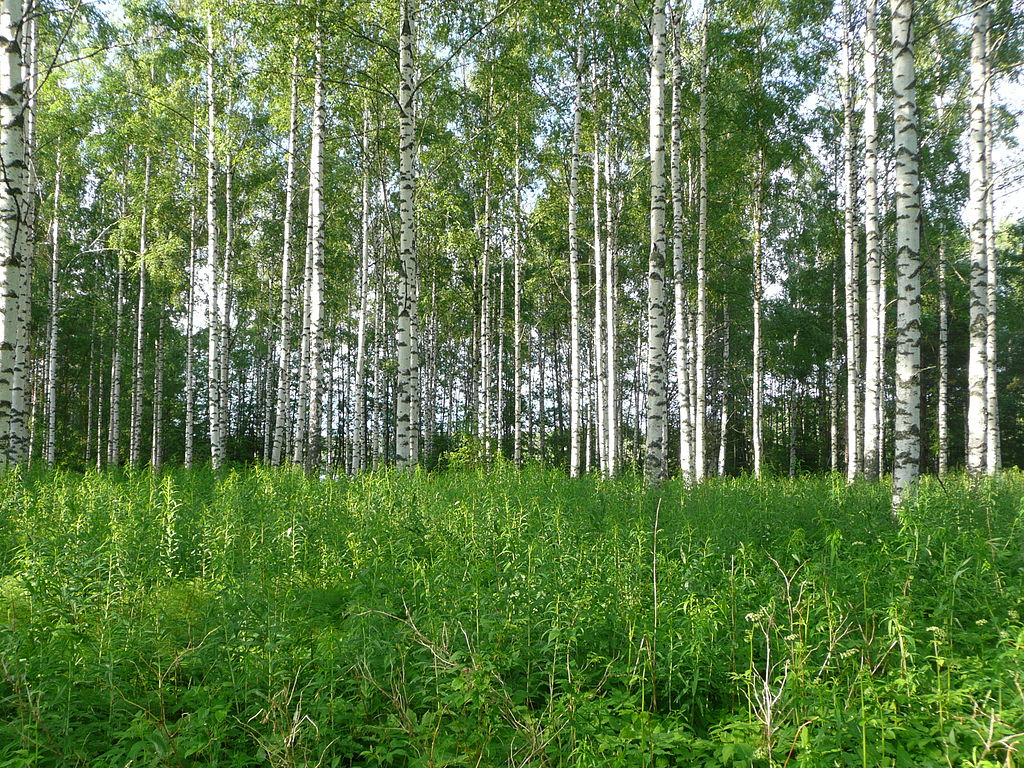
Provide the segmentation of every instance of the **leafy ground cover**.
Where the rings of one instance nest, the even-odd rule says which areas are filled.
[[[974,488],[963,478],[926,481],[915,504],[896,520],[888,510],[888,488],[827,477],[716,480],[690,490],[672,483],[648,492],[638,480],[569,479],[555,471],[498,469],[318,481],[294,471],[257,469],[127,474],[24,473],[0,477],[0,766],[86,766],[979,766],[1024,766],[1024,475],[1012,472]]]

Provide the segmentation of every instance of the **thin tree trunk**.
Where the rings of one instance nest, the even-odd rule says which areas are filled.
[[[878,444],[879,380],[879,360],[881,345],[879,335],[879,263],[880,259],[877,180],[878,174],[877,139],[877,0],[867,0],[863,63],[865,79],[863,134],[865,145],[865,183],[864,187],[866,272],[864,392],[863,418],[864,474],[868,482],[877,480],[880,473]]]
[[[22,1],[5,0],[0,7],[0,47],[5,65],[0,72],[0,465],[23,462],[27,435],[24,393],[26,364],[28,359],[28,324],[30,320],[33,208],[33,189],[30,171],[32,140],[32,103],[26,105],[23,75],[23,52],[17,39],[22,29]],[[26,28],[30,35],[26,49],[29,55],[29,87],[33,85],[32,52],[35,25],[30,21]]]
[[[115,312],[115,329],[112,341],[109,425],[108,432],[107,457],[107,464],[117,466],[120,462],[120,420],[122,369],[121,358],[121,341],[123,329],[125,272],[122,262],[122,257],[118,253],[116,307]]]
[[[647,280],[648,288],[648,315],[647,344],[648,364],[645,475],[649,481],[657,482],[666,476],[666,425],[667,373],[665,355],[666,317],[664,296],[665,244],[664,91],[666,25],[664,0],[654,0],[652,11],[652,33],[650,73],[649,130],[649,152],[651,167],[650,245]]]
[[[58,279],[60,272],[59,246],[60,240],[60,200],[62,173],[60,149],[56,155],[56,169],[53,198],[52,242],[49,289],[50,297],[48,329],[49,329],[46,374],[46,403],[47,425],[45,448],[45,459],[48,466],[53,467],[55,462],[56,448],[56,413],[57,391],[56,381],[58,330],[58,323],[60,308],[60,300]]]
[[[291,378],[290,351],[292,286],[290,281],[292,227],[295,184],[295,165],[298,89],[298,67],[297,38],[293,38],[294,53],[292,59],[290,83],[291,87],[285,185],[285,199],[281,269],[281,306],[277,345],[277,382],[273,444],[271,454],[271,464],[278,467],[286,454],[286,440]]]
[[[573,115],[573,127],[570,152],[570,168],[568,206],[568,228],[570,299],[570,420],[569,466],[570,478],[580,474],[581,424],[580,311],[579,255],[578,232],[578,209],[579,164],[582,106],[582,45],[578,44],[576,55],[575,96]]]
[[[840,441],[839,412],[840,385],[839,381],[841,345],[838,327],[838,281],[837,274],[839,265],[834,265],[833,272],[831,320],[832,329],[832,345],[830,363],[830,471],[835,472],[839,471]]]
[[[995,243],[995,217],[993,205],[994,200],[992,103],[993,73],[991,64],[995,38],[990,32],[987,36],[985,65],[984,114],[985,151],[984,155],[985,175],[985,221],[987,295],[986,334],[986,466],[988,474],[993,475],[1001,470],[1001,433],[999,421],[997,374],[997,255]]]
[[[858,428],[863,418],[859,393],[861,378],[860,351],[860,338],[857,242],[855,215],[855,191],[856,175],[854,167],[854,134],[853,121],[854,97],[851,11],[849,5],[852,0],[844,0],[842,55],[844,70],[842,90],[843,112],[843,139],[844,159],[843,170],[844,206],[844,277],[847,387],[846,405],[847,419],[847,480],[851,482],[862,474],[863,430]]]
[[[607,350],[606,367],[607,386],[606,401],[607,449],[608,461],[607,470],[610,478],[617,474],[620,438],[619,433],[620,420],[617,379],[616,354],[616,272],[617,240],[614,183],[613,143],[614,139],[614,93],[609,96],[612,101],[606,135],[605,154],[605,214],[606,220],[605,275],[605,330]]]
[[[400,209],[400,247],[398,296],[399,302],[396,338],[398,365],[396,427],[396,462],[399,467],[408,468],[413,465],[417,451],[415,429],[412,423],[412,390],[415,380],[413,350],[414,343],[412,321],[416,273],[415,210],[415,122],[414,107],[415,85],[414,17],[413,0],[400,0],[399,73],[400,79],[398,95],[400,168],[399,175]]]
[[[756,177],[754,181],[754,231],[753,254],[753,344],[752,355],[753,359],[752,404],[752,440],[754,471],[755,477],[762,478],[763,450],[762,420],[763,404],[763,353],[762,348],[763,250],[762,231],[764,171],[764,152],[759,148],[757,154]]]
[[[369,152],[369,109],[364,106],[363,119],[362,152],[361,216],[361,247],[358,280],[358,290],[357,331],[354,393],[355,417],[352,462],[352,473],[359,473],[364,470],[366,463],[366,412],[365,367],[366,327],[368,296],[370,248],[370,205],[369,182],[370,163]]]
[[[596,445],[600,472],[608,477],[607,440],[605,396],[607,385],[606,360],[604,334],[604,267],[602,251],[601,212],[601,168],[602,162],[599,131],[596,125],[598,84],[595,65],[592,78],[594,101],[595,128],[593,138],[594,143],[592,158],[592,210],[594,269],[594,335],[592,348],[596,390],[594,407],[595,407]]]
[[[695,377],[696,403],[694,414],[695,446],[695,480],[702,480],[705,476],[707,467],[706,446],[706,369],[707,282],[706,269],[707,243],[708,154],[707,119],[708,59],[708,27],[710,15],[710,3],[705,2],[702,17],[700,61],[699,126],[699,190],[698,213],[697,287],[696,334],[696,373]]]
[[[151,170],[151,156],[147,153],[145,161],[145,176],[140,224],[138,301],[136,313],[136,327],[133,360],[132,389],[130,420],[129,465],[138,466],[141,460],[142,440],[143,374],[144,354],[144,329],[146,298],[146,265],[148,205]]]
[[[971,268],[970,273],[970,336],[968,369],[969,401],[967,429],[968,455],[968,471],[975,476],[985,472],[987,466],[988,404],[986,385],[987,371],[988,262],[986,233],[987,227],[985,125],[985,102],[987,44],[990,12],[989,4],[986,0],[977,5],[974,12],[970,70],[970,163],[969,167]]]
[[[522,466],[522,402],[523,398],[522,387],[522,368],[523,364],[522,345],[522,291],[521,274],[522,250],[521,246],[522,228],[522,199],[521,152],[515,151],[514,184],[515,206],[513,228],[513,391],[514,395],[513,412],[513,460],[517,466]],[[519,145],[519,125],[517,120],[516,129],[516,144]]]
[[[322,149],[324,116],[321,31],[318,17],[316,29],[314,86],[311,135],[310,161],[309,222],[309,247],[311,255],[311,271],[309,311],[309,407],[307,470],[320,463],[324,378],[323,364],[324,360],[323,320],[324,306],[324,215],[322,199],[324,166]]]
[[[729,398],[730,350],[730,325],[727,304],[723,309],[723,321],[722,396],[718,458],[718,473],[720,477],[726,475],[726,462],[729,414]]]
[[[893,475],[893,506],[896,510],[908,499],[917,482],[920,470],[920,345],[921,327],[920,239],[921,221],[918,128],[913,40],[914,0],[891,0],[893,46],[892,61],[895,107],[897,259],[897,346],[895,376],[896,387],[895,456]]]
[[[189,253],[187,299],[186,303],[185,358],[185,410],[184,433],[184,464],[187,469],[191,469],[194,461],[195,411],[195,379],[193,359],[194,351],[194,316],[196,300],[196,233],[197,217],[195,199],[190,196],[189,233]],[[193,155],[195,154],[196,134],[194,130],[193,135]]]
[[[949,379],[948,360],[948,340],[949,300],[947,286],[947,268],[944,242],[939,244],[939,264],[938,268],[939,296],[938,398],[937,411],[938,449],[938,472],[940,476],[947,473],[949,452],[948,439],[948,383]]]
[[[207,314],[208,334],[208,411],[211,447],[211,459],[213,468],[218,469],[222,466],[224,455],[222,416],[220,410],[221,398],[220,363],[222,335],[220,329],[220,271],[216,257],[217,247],[216,173],[217,169],[215,137],[216,125],[214,67],[214,46],[213,15],[212,10],[207,13],[207,72],[207,144],[206,148],[207,170],[206,209],[207,233],[207,259],[209,270],[210,291]]]
[[[162,316],[159,321],[155,357],[154,387],[153,396],[153,419],[151,457],[151,466],[156,474],[161,474],[163,463],[163,399],[164,363],[164,320]]]
[[[682,178],[682,128],[681,105],[684,87],[681,49],[682,19],[677,10],[673,10],[672,22],[672,96],[671,119],[671,182],[673,213],[672,241],[673,245],[674,289],[675,361],[678,392],[680,427],[680,446],[679,457],[681,478],[689,483],[694,477],[693,457],[691,453],[692,431],[689,385],[689,364],[687,358],[688,334],[688,312],[685,294],[684,233],[684,188]]]

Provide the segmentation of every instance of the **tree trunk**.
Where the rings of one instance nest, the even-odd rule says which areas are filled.
[[[31,286],[26,276],[31,258],[31,244],[26,218],[31,195],[26,163],[26,144],[24,132],[25,90],[22,68],[22,52],[17,38],[22,24],[22,0],[3,0],[0,11],[0,47],[5,65],[0,72],[0,467],[19,460],[19,443],[24,427],[23,402],[19,402],[18,391],[22,388],[23,368],[19,367],[18,360],[26,320],[25,311]]]
[[[209,271],[210,290],[207,312],[208,338],[208,410],[212,465],[215,470],[221,468],[224,458],[222,416],[220,411],[221,397],[220,363],[222,334],[220,328],[220,271],[216,257],[217,247],[216,173],[217,169],[215,137],[216,125],[214,67],[214,48],[213,15],[211,10],[207,16],[207,72],[207,143],[206,148],[207,170],[206,209],[207,231],[207,259]]]
[[[949,300],[947,286],[947,271],[946,256],[944,244],[940,242],[939,251],[938,279],[939,283],[939,313],[938,388],[937,420],[938,440],[938,475],[947,474],[949,453],[948,442],[948,383],[949,379],[948,362],[948,340]]]
[[[648,366],[645,475],[650,483],[659,481],[666,476],[666,386],[667,374],[665,356],[666,316],[664,299],[665,239],[664,99],[663,88],[664,81],[666,25],[664,0],[654,0],[652,11],[652,35],[650,69],[649,134],[649,152],[651,167],[650,206],[650,246],[648,266],[648,318],[647,341]]]
[[[121,255],[118,253],[116,306],[115,308],[115,329],[112,341],[109,425],[108,432],[107,457],[107,464],[115,466],[120,465],[120,417],[122,372],[121,353],[121,341],[123,329],[125,274]]]
[[[582,108],[582,78],[580,70],[582,63],[582,46],[578,45],[576,55],[575,94],[573,117],[573,127],[570,152],[570,168],[568,206],[568,221],[570,300],[570,419],[569,472],[571,478],[580,474],[581,424],[580,312],[579,300],[580,296],[579,271],[578,216],[579,161]]]
[[[290,397],[291,369],[290,361],[291,305],[292,288],[290,279],[292,226],[295,184],[295,163],[298,91],[298,69],[297,38],[293,38],[292,44],[295,51],[292,58],[290,82],[291,86],[285,184],[285,199],[281,269],[281,305],[277,344],[277,381],[273,445],[271,452],[271,464],[278,467],[284,458],[288,418],[288,409]]]
[[[414,114],[415,76],[413,20],[414,15],[413,0],[400,0],[399,74],[400,78],[398,93],[400,168],[399,175],[400,209],[400,248],[398,298],[399,302],[396,338],[398,365],[396,428],[396,464],[402,468],[409,468],[413,465],[417,451],[415,429],[412,423],[412,389],[415,382],[412,321],[416,271],[415,212],[415,125]]]
[[[864,112],[863,126],[865,149],[864,215],[866,264],[865,335],[864,395],[863,414],[864,476],[869,481],[876,481],[880,474],[878,445],[879,377],[880,337],[879,339],[880,262],[877,179],[878,175],[877,146],[877,0],[867,0],[863,63],[865,79]]]
[[[672,21],[672,96],[671,119],[671,182],[673,213],[672,242],[673,246],[674,287],[675,362],[678,392],[680,427],[680,446],[679,457],[681,478],[689,483],[694,477],[693,457],[690,450],[692,441],[692,424],[690,406],[688,349],[688,311],[685,290],[686,271],[684,261],[684,188],[682,178],[682,128],[681,105],[684,87],[681,49],[682,19],[678,12],[674,10]]]
[[[195,381],[193,358],[194,350],[194,316],[196,300],[196,221],[197,217],[195,199],[190,195],[188,280],[186,305],[185,354],[185,410],[184,433],[184,464],[187,469],[191,469],[194,461]],[[195,154],[196,134],[193,130],[193,155]],[[193,173],[197,170],[193,166]]]
[[[522,368],[523,364],[522,345],[522,284],[521,280],[522,254],[522,199],[521,154],[518,150],[519,142],[519,125],[517,121],[516,128],[516,147],[514,173],[514,184],[515,206],[513,228],[513,392],[514,396],[513,409],[513,459],[516,466],[521,466],[523,457],[522,444],[522,403],[523,399],[522,386]]]
[[[56,381],[59,305],[60,300],[58,279],[60,272],[59,248],[60,236],[60,198],[62,174],[60,149],[56,156],[56,169],[53,198],[52,243],[49,289],[50,297],[48,327],[48,341],[46,375],[46,403],[47,425],[45,448],[45,459],[48,466],[53,468],[55,461],[57,385]]]
[[[606,137],[605,152],[605,215],[606,219],[605,276],[605,330],[607,350],[606,367],[607,384],[606,407],[608,474],[611,478],[617,473],[619,449],[619,409],[616,360],[616,266],[617,248],[614,182],[613,144],[614,138],[614,94],[609,94],[612,100]]]
[[[863,419],[859,389],[861,381],[859,297],[859,271],[855,214],[856,197],[855,193],[854,144],[853,111],[854,107],[853,58],[851,43],[852,35],[849,0],[844,0],[842,54],[844,69],[842,96],[844,117],[843,126],[844,169],[843,176],[844,198],[844,280],[847,384],[846,408],[847,414],[847,481],[851,482],[862,474],[863,430],[859,428]]]
[[[986,331],[986,466],[988,474],[995,475],[1001,468],[1001,440],[999,418],[997,380],[997,258],[995,240],[994,187],[993,164],[992,160],[993,146],[992,106],[993,74],[991,65],[995,36],[989,33],[987,39],[985,63],[984,116],[985,150],[984,160],[985,170],[985,220],[987,296]]]
[[[753,255],[753,321],[752,432],[754,475],[758,478],[762,477],[763,445],[762,425],[763,391],[762,312],[763,284],[762,228],[763,206],[764,162],[763,152],[759,147],[757,155],[756,177],[754,181],[754,232]]]
[[[144,329],[146,298],[146,263],[148,206],[151,172],[151,156],[147,153],[145,160],[145,175],[140,224],[138,305],[137,303],[135,342],[133,357],[132,392],[130,418],[129,463],[133,467],[139,465],[141,460],[142,440],[143,373],[144,357]]]
[[[727,304],[723,309],[723,321],[722,398],[719,441],[718,462],[718,475],[721,477],[726,475],[726,463],[729,411],[730,336],[730,325]]]
[[[164,370],[164,320],[162,316],[159,321],[155,357],[153,401],[153,418],[151,456],[151,465],[155,474],[161,474],[163,462],[163,392]]]
[[[310,228],[308,241],[311,255],[311,271],[309,313],[309,406],[307,470],[320,463],[324,378],[323,320],[324,304],[324,215],[322,199],[324,166],[322,149],[324,116],[321,31],[319,17],[316,28],[314,85],[310,153],[309,222]]]
[[[970,72],[970,163],[969,167],[970,217],[970,336],[968,369],[969,401],[967,429],[968,455],[968,471],[974,475],[981,475],[987,468],[988,404],[986,385],[987,370],[988,262],[986,233],[987,227],[985,121],[984,95],[986,84],[987,37],[989,32],[990,4],[985,0],[976,6],[973,17]]]
[[[913,36],[914,0],[891,0],[893,46],[892,63],[896,115],[895,119],[897,232],[897,343],[895,372],[896,388],[895,455],[893,475],[893,508],[898,509],[909,497],[920,473],[920,347],[921,327],[920,239],[921,221],[918,132]]]
[[[707,291],[706,260],[707,252],[708,144],[707,127],[708,52],[707,38],[711,4],[705,2],[702,17],[700,64],[699,125],[699,166],[697,280],[696,337],[696,370],[695,374],[696,404],[694,415],[695,447],[695,480],[702,480],[705,476],[707,466],[706,445],[706,357]]]
[[[592,200],[594,300],[594,334],[592,348],[596,390],[594,399],[597,455],[601,474],[608,477],[607,438],[605,397],[607,386],[604,320],[604,267],[602,250],[601,181],[602,158],[600,148],[600,132],[598,127],[598,84],[596,64],[592,68],[593,109],[595,126],[593,135],[592,174]]]
[[[364,107],[363,118],[362,157],[360,263],[358,277],[358,292],[357,329],[354,394],[354,431],[352,461],[352,473],[361,473],[366,465],[366,408],[365,363],[366,329],[369,278],[370,248],[370,205],[369,182],[370,165],[369,150],[369,109]]]

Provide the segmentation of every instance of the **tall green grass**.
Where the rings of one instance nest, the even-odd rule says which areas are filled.
[[[293,471],[248,470],[86,475],[37,471],[0,476],[0,766],[900,766],[1024,766],[1024,504],[1024,476],[1014,472],[974,488],[962,477],[924,483],[917,501],[898,521],[889,513],[888,488],[829,477],[776,480],[733,479],[647,491],[637,480],[568,479],[555,471],[496,468],[484,473],[384,474],[322,482]]]

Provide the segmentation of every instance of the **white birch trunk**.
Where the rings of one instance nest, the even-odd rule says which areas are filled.
[[[853,57],[851,46],[852,26],[850,15],[849,0],[844,1],[842,56],[844,69],[842,96],[844,117],[843,128],[844,165],[843,170],[844,205],[844,276],[847,388],[846,398],[847,430],[847,481],[851,482],[862,474],[863,431],[859,427],[862,417],[859,389],[861,378],[859,308],[857,240],[854,208],[856,203],[855,189],[856,177],[854,166],[854,143],[853,112],[854,108]]]
[[[595,65],[592,69],[593,108],[595,127],[593,136],[592,171],[592,210],[594,269],[594,322],[593,357],[595,377],[595,407],[596,445],[600,472],[605,476],[609,475],[607,457],[607,430],[606,425],[607,411],[605,405],[607,382],[604,330],[604,267],[602,250],[601,179],[602,156],[600,150],[600,133],[597,127],[598,101],[598,82]]]
[[[918,126],[913,38],[914,0],[891,0],[893,93],[895,97],[896,197],[897,245],[897,343],[895,373],[896,388],[895,453],[893,476],[893,506],[896,510],[909,498],[917,482],[920,470],[920,345],[921,327],[920,237],[921,227]]]
[[[752,391],[752,433],[754,472],[756,478],[762,478],[763,448],[762,423],[763,397],[762,307],[763,289],[763,256],[762,227],[763,205],[764,165],[763,151],[758,149],[754,185],[754,222],[753,263],[753,327],[752,356],[753,360]]]
[[[285,184],[285,198],[281,268],[281,285],[280,318],[277,342],[277,379],[273,444],[271,452],[271,464],[279,467],[286,454],[286,440],[291,378],[290,351],[292,286],[290,277],[291,265],[292,227],[295,184],[295,162],[298,90],[298,55],[296,50],[292,58],[290,85],[291,89],[290,99]],[[297,49],[298,38],[293,38],[293,47]]]
[[[582,47],[578,46],[576,56],[575,95],[573,114],[573,127],[570,152],[568,211],[568,229],[570,296],[570,419],[569,470],[570,477],[576,477],[580,474],[581,428],[580,305],[578,222],[578,209],[579,165],[582,102],[582,79],[580,71],[582,64]]]
[[[515,205],[513,227],[513,391],[514,395],[513,412],[513,459],[516,466],[521,466],[523,457],[522,444],[523,431],[522,418],[523,385],[522,378],[523,359],[522,348],[522,291],[521,272],[522,250],[521,244],[522,230],[522,199],[521,154],[519,150],[519,125],[517,121],[516,128],[516,147],[514,173],[514,185]]]
[[[115,310],[115,330],[112,342],[109,421],[107,451],[107,464],[116,466],[120,463],[120,423],[122,374],[121,351],[121,343],[123,328],[125,271],[122,262],[122,256],[118,254],[116,305]]]
[[[985,150],[984,158],[985,172],[985,221],[987,296],[986,335],[986,471],[992,476],[1001,470],[1001,441],[998,402],[997,377],[997,257],[995,242],[995,216],[993,204],[994,181],[992,156],[993,150],[992,92],[993,88],[992,53],[995,43],[995,36],[988,32],[985,61],[984,116]]]
[[[695,375],[696,405],[694,412],[695,449],[694,454],[695,468],[694,479],[698,481],[704,479],[707,468],[706,443],[706,352],[707,296],[706,258],[707,254],[707,201],[708,193],[707,99],[708,77],[708,53],[707,36],[711,4],[705,3],[702,18],[700,61],[699,126],[699,166],[697,280],[697,295],[695,349],[696,370]]]
[[[940,242],[938,271],[939,291],[938,388],[937,418],[938,442],[938,475],[944,475],[948,472],[949,451],[948,442],[949,438],[948,423],[948,383],[949,379],[948,360],[948,341],[949,301],[947,285],[947,271],[946,256],[944,244]]]
[[[869,481],[876,481],[880,475],[878,443],[879,386],[879,359],[881,352],[881,342],[879,337],[880,261],[877,181],[878,175],[877,142],[877,0],[867,0],[863,63],[865,82],[863,129],[865,148],[864,215],[866,264],[864,396],[863,414],[864,476]]]
[[[719,424],[718,474],[721,478],[726,475],[726,460],[729,416],[729,381],[731,348],[730,341],[730,325],[727,305],[723,309],[723,349],[722,394],[721,417]]]
[[[688,311],[685,293],[684,236],[684,187],[682,179],[681,136],[682,129],[681,104],[683,89],[683,77],[681,47],[681,17],[676,10],[672,18],[672,96],[671,119],[671,182],[673,213],[673,228],[672,232],[674,279],[675,362],[678,392],[680,427],[680,450],[679,457],[681,478],[688,483],[694,478],[693,458],[691,453],[692,427],[690,406],[688,349]]]
[[[648,371],[646,397],[646,445],[645,474],[649,482],[657,482],[665,477],[667,467],[665,446],[666,430],[667,371],[665,357],[666,314],[664,297],[665,241],[664,97],[663,90],[664,80],[666,24],[664,0],[654,0],[652,11],[649,118],[649,153],[651,168],[650,199],[650,245],[647,280],[648,288],[648,316],[647,339]]]
[[[412,468],[417,453],[415,444],[416,438],[412,417],[412,389],[415,383],[413,349],[413,307],[416,273],[415,212],[415,124],[414,107],[415,85],[414,17],[413,0],[400,0],[399,72],[398,102],[400,169],[399,173],[400,221],[398,307],[396,338],[397,361],[396,462],[400,468]]]
[[[323,343],[324,281],[324,246],[323,175],[324,167],[322,150],[324,115],[321,32],[319,18],[317,22],[310,158],[310,190],[309,195],[310,217],[309,247],[311,254],[311,267],[309,329],[309,408],[307,468],[319,464],[321,449],[321,427],[323,404],[324,352]]]
[[[612,149],[614,138],[614,94],[610,94],[612,104],[606,136],[605,155],[605,215],[606,219],[605,270],[605,330],[607,350],[606,366],[607,388],[606,396],[607,456],[607,469],[609,477],[614,477],[618,469],[619,435],[619,410],[616,361],[616,263],[617,249],[615,204]]]
[[[164,320],[162,316],[159,321],[155,355],[153,402],[153,418],[151,456],[151,466],[156,474],[161,473],[163,464],[163,393],[164,371]]]
[[[26,163],[26,148],[24,130],[25,106],[22,53],[17,36],[22,24],[22,0],[3,0],[0,10],[0,467],[19,460],[19,441],[24,420],[23,404],[18,402],[18,390],[23,386],[17,358],[23,333],[25,304],[28,300],[26,275],[32,245],[28,237],[28,227],[25,218],[31,193]]]
[[[45,459],[48,466],[53,467],[55,462],[56,422],[56,403],[57,395],[56,378],[59,313],[60,309],[59,278],[60,263],[59,256],[60,228],[60,199],[62,174],[60,153],[58,149],[53,198],[52,244],[49,286],[49,316],[48,327],[49,331],[46,373],[46,403],[47,425],[45,448]]]
[[[188,283],[186,304],[185,357],[185,411],[184,434],[184,466],[190,470],[194,464],[195,404],[195,380],[193,359],[194,351],[194,316],[196,301],[196,230],[197,220],[195,199],[190,194]],[[193,155],[195,155],[196,143],[196,134],[194,130],[193,135]],[[193,166],[193,174],[197,170]]]
[[[354,394],[354,430],[352,460],[352,473],[361,473],[366,465],[366,407],[365,358],[370,252],[370,205],[369,182],[370,165],[369,150],[369,109],[365,106],[363,112],[361,201],[360,260],[358,279],[358,290],[357,331]]]
[[[138,276],[139,274],[138,300],[136,312],[135,342],[133,354],[131,407],[130,414],[129,463],[133,467],[139,465],[141,460],[142,434],[143,378],[144,351],[143,347],[146,298],[146,264],[148,208],[151,168],[151,157],[147,151],[145,162],[145,175],[140,223],[139,258]]]
[[[988,404],[986,385],[987,369],[988,262],[986,233],[987,227],[985,125],[984,93],[986,86],[986,63],[990,13],[989,3],[985,0],[975,7],[973,19],[970,71],[970,95],[969,180],[970,254],[971,258],[970,281],[970,334],[968,372],[969,397],[967,431],[968,455],[968,471],[974,475],[981,475],[987,468]]]
[[[210,10],[206,19],[207,32],[206,49],[207,61],[206,78],[207,94],[207,140],[206,144],[207,176],[206,192],[207,260],[209,269],[210,289],[207,311],[208,339],[208,412],[211,448],[211,461],[214,469],[220,469],[224,459],[223,429],[220,409],[221,399],[220,362],[222,337],[220,327],[220,271],[217,260],[217,243],[216,178],[217,168],[215,138],[216,124],[214,66],[214,47],[213,16]]]
[[[302,286],[303,293],[302,312],[302,326],[299,355],[298,390],[295,424],[295,435],[292,456],[293,464],[305,465],[307,452],[309,404],[310,331],[311,294],[313,275],[313,256],[310,235],[312,231],[312,206],[307,206],[305,249],[305,257]]]

